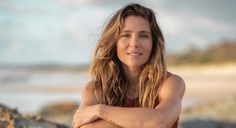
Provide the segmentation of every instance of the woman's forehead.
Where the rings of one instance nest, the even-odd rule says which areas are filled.
[[[122,28],[122,32],[129,32],[138,31],[144,33],[148,33],[152,32],[150,30],[150,25],[148,21],[149,20],[147,20],[140,16],[130,16],[126,18],[124,23],[124,27]]]

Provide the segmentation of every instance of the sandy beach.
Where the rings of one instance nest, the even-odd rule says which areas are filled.
[[[236,105],[231,102],[236,102],[235,98],[236,92],[236,65],[232,64],[228,64],[226,65],[219,65],[197,66],[188,66],[168,67],[168,71],[181,76],[184,80],[186,84],[186,91],[183,100],[183,107],[180,120],[181,124],[190,119],[195,118],[205,119],[206,117],[213,120],[236,122],[236,120],[234,117],[236,113],[232,107]],[[18,84],[14,82],[4,86],[0,86],[0,103],[2,103],[13,108],[17,108],[20,112],[30,114],[28,113],[36,114],[43,109],[45,109],[44,107],[48,105],[59,104],[70,102],[77,104],[79,104],[81,92],[85,84],[89,79],[88,70],[87,72],[83,71],[82,73],[73,71],[73,73],[62,71],[67,75],[62,75],[63,73],[59,71],[33,71],[33,74],[31,71],[27,71],[27,76],[34,75],[34,80],[36,77],[38,82],[31,83],[29,82],[22,82]],[[69,114],[61,115],[61,118],[57,115],[46,115],[45,118],[50,117],[53,121],[66,124],[70,126],[71,122],[72,113],[70,110]],[[58,72],[61,76],[54,78],[55,83],[50,83],[48,84],[43,80],[50,81],[51,76],[58,76]],[[62,78],[60,85],[56,80],[57,78]],[[227,114],[222,116],[218,114],[222,112]],[[22,76],[22,73],[14,73],[17,75]],[[68,121],[63,121],[66,115]],[[31,109],[24,107],[26,106],[31,106]],[[78,80],[75,78],[78,77]],[[57,107],[57,109],[61,109]],[[186,127],[180,126],[184,128]]]
[[[198,66],[194,67],[192,66],[174,67],[170,67],[169,70],[170,71],[179,75],[184,79],[186,86],[186,91],[184,96],[183,103],[185,103],[185,101],[190,101],[194,103],[205,103],[210,102],[217,101],[224,98],[229,97],[236,94],[236,65],[229,64],[227,65],[220,65]]]
[[[225,65],[219,65],[197,66],[183,66],[173,67],[169,66],[167,70],[180,76],[184,79],[186,86],[186,90],[183,101],[183,109],[199,104],[203,104],[209,102],[216,101],[236,94],[236,64],[227,64]],[[70,94],[78,97],[72,101],[79,100],[80,96],[83,87],[89,79],[89,75],[88,70],[78,71],[64,71],[57,70],[45,71],[37,70],[24,72],[20,71],[14,73],[13,75],[18,76],[24,77],[24,75],[28,77],[33,75],[28,81],[24,82],[20,82],[16,81],[9,84],[0,86],[1,97],[2,96],[0,101],[5,99],[2,97],[8,98],[12,94],[22,96],[29,94],[38,94],[42,95],[49,94],[58,94],[56,95],[65,94]],[[0,74],[6,74],[4,71]],[[14,98],[12,96],[12,101]]]
[[[184,80],[186,84],[186,91],[183,100],[183,108],[180,116],[180,120],[179,127],[182,128],[236,128],[236,108],[235,110],[236,102],[236,66],[231,64],[226,65],[215,65],[192,67],[193,66],[174,67],[170,67],[169,70],[181,76]]]

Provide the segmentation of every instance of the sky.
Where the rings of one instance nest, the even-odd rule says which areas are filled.
[[[61,64],[72,65],[89,64],[93,55],[94,49],[104,26],[115,11],[122,7],[126,4],[132,2],[136,2],[141,4],[154,10],[156,14],[158,23],[164,35],[166,43],[166,53],[180,53],[188,50],[188,48],[193,46],[202,49],[206,48],[208,46],[223,40],[236,40],[235,32],[236,33],[236,0],[159,0],[138,0],[134,1],[126,0],[119,0],[115,1],[109,0],[0,0],[0,65],[29,65],[52,64]]]

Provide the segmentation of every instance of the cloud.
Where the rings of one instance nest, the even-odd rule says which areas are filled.
[[[121,1],[117,1],[105,0],[98,0],[100,1],[96,0],[57,0],[58,3],[65,4],[72,6],[105,6],[117,4],[121,3]]]
[[[127,3],[133,2],[124,0],[120,1],[100,0],[102,1],[92,0],[70,0],[44,1],[39,3],[28,0],[24,0],[24,2],[10,2],[4,1],[4,8],[0,8],[4,15],[0,15],[0,64],[5,62],[14,63],[22,63],[27,64],[32,63],[55,62],[72,64],[85,63],[89,63],[91,58],[97,41],[105,23],[107,22],[112,13]],[[234,33],[236,33],[235,26],[235,17],[233,13],[236,11],[232,4],[235,2],[228,0],[224,1],[212,0],[206,2],[190,0],[178,1],[163,0],[157,1],[153,0],[149,1],[143,0],[145,1],[137,1],[157,12],[157,19],[160,26],[163,31],[166,38],[167,47],[169,51],[182,50],[188,47],[191,43],[200,46],[205,46],[211,42],[216,41],[222,38],[235,38]]]
[[[152,2],[150,6],[157,11],[158,15],[158,19],[160,22],[160,26],[162,29],[166,38],[167,44],[167,48],[171,51],[175,50],[180,51],[189,47],[187,46],[194,45],[200,47],[205,47],[210,44],[216,42],[225,38],[228,39],[236,39],[234,34],[236,31],[235,27],[236,19],[234,12],[236,12],[236,9],[234,5],[236,5],[236,1],[231,0],[221,1],[217,0],[199,1],[192,0],[174,1],[170,1],[166,0],[158,3]]]

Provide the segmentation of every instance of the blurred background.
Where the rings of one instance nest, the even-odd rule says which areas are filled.
[[[132,2],[137,2],[152,9],[156,12],[157,20],[165,37],[166,45],[166,54],[168,69],[171,72],[179,75],[186,81],[186,92],[183,101],[183,108],[180,120],[180,127],[205,127],[209,128],[220,127],[236,127],[236,42],[236,1],[232,0],[183,0],[179,1],[163,0],[140,0],[132,1],[122,0],[118,1],[102,0],[97,1],[95,0],[0,0],[0,106],[3,105],[13,109],[17,109],[21,114],[39,115],[48,120],[64,125],[71,126],[72,113],[79,104],[81,96],[81,91],[86,83],[90,80],[89,71],[89,67],[96,43],[102,31],[104,26],[114,12],[126,4]]]

